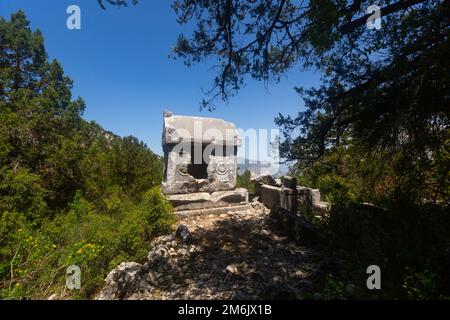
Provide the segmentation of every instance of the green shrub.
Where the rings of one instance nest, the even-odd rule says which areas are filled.
[[[142,259],[147,252],[145,244],[152,238],[170,230],[170,226],[174,223],[175,219],[171,206],[161,194],[159,187],[154,187],[143,195],[141,204],[132,210],[123,220],[118,230],[118,244],[120,252],[125,252],[131,257],[138,259]]]
[[[348,202],[352,197],[350,192],[351,188],[349,184],[343,178],[336,175],[327,175],[321,176],[318,180],[318,187],[320,191],[325,197],[329,202],[336,204],[340,204]]]
[[[143,259],[149,250],[149,241],[154,237],[169,231],[175,219],[170,205],[161,194],[159,188],[155,187],[144,194],[140,203],[126,202],[115,216],[97,212],[94,205],[83,197],[81,192],[77,192],[72,202],[68,206],[69,212],[62,211],[50,220],[45,220],[39,228],[35,228],[31,223],[27,222],[23,214],[3,212],[0,221],[0,234],[2,241],[0,248],[1,261],[0,268],[0,298],[8,299],[25,298],[46,298],[52,294],[66,292],[73,298],[89,298],[100,288],[107,273],[121,262]],[[82,286],[80,291],[65,291],[65,271],[70,264],[80,266]]]
[[[32,220],[37,222],[40,217],[43,217],[47,209],[47,205],[45,199],[48,193],[46,189],[42,187],[42,181],[39,175],[34,174],[25,169],[20,169],[15,172],[12,170],[7,171],[4,177],[1,177],[0,186],[0,210],[16,211],[23,213],[30,222]]]

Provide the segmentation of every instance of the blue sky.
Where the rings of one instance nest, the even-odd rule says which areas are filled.
[[[301,99],[294,90],[295,86],[312,86],[318,83],[319,75],[294,69],[277,84],[273,83],[266,86],[260,82],[249,80],[245,88],[227,104],[218,103],[215,111],[200,110],[199,103],[203,96],[201,90],[210,88],[214,75],[209,64],[198,64],[188,69],[181,60],[174,60],[168,57],[172,46],[180,33],[189,34],[189,28],[178,24],[169,0],[141,0],[139,5],[121,9],[110,7],[105,11],[100,8],[95,0],[0,0],[0,15],[9,20],[10,14],[20,9],[25,11],[33,29],[38,28],[43,32],[49,57],[60,61],[67,75],[74,80],[74,97],[81,96],[87,104],[85,115],[86,120],[94,120],[105,128],[121,136],[133,135],[142,140],[156,153],[161,154],[162,113],[166,109],[178,114],[221,118],[235,123],[237,127],[246,130],[250,128],[276,128],[273,119],[278,113],[295,114],[304,108]],[[71,3],[81,7],[81,30],[67,30],[66,25],[66,9]]]

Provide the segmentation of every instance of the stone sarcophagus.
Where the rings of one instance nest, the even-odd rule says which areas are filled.
[[[234,125],[221,119],[174,115],[169,112],[165,112],[164,117],[162,142],[165,165],[162,189],[169,201],[173,203],[176,209],[191,209],[212,206],[220,206],[231,203],[246,202],[248,198],[247,191],[243,189],[236,189],[237,163],[237,149],[241,144],[241,139]]]

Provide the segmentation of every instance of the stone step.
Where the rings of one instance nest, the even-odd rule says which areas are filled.
[[[248,204],[241,204],[225,206],[224,207],[206,208],[199,209],[185,210],[175,211],[176,216],[180,218],[184,218],[188,216],[190,217],[193,216],[208,215],[212,214],[215,215],[219,215],[225,213],[239,211],[243,211],[252,209],[252,207],[250,203],[246,203]]]

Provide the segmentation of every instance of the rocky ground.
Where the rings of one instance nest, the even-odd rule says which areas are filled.
[[[301,299],[314,292],[314,280],[321,273],[319,265],[321,258],[313,249],[300,246],[286,238],[271,219],[267,208],[258,202],[253,202],[250,210],[214,215],[204,215],[182,219],[177,223],[178,229],[173,234],[157,238],[152,242],[147,261],[142,264],[132,262],[122,263],[107,276],[104,288],[96,298],[101,299],[278,299]]]

